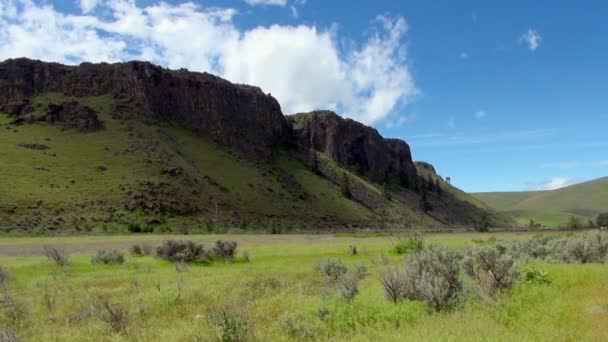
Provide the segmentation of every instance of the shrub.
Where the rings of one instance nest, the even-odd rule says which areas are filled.
[[[343,299],[349,301],[353,299],[359,292],[358,283],[359,285],[359,278],[357,274],[353,273],[346,273],[339,279],[338,284],[338,288]]]
[[[608,213],[601,213],[603,214],[599,214],[597,218],[596,223],[598,227],[608,227]]]
[[[133,213],[133,215],[127,225],[128,231],[134,233],[147,233],[153,231],[153,226],[149,225],[144,213],[140,208]]]
[[[356,246],[354,245],[350,245],[348,248],[348,254],[354,256],[358,254],[358,251]]]
[[[140,244],[136,244],[131,246],[129,250],[130,252],[133,256],[142,256],[151,255],[153,252],[153,248],[150,244],[144,243]]]
[[[59,266],[66,266],[70,264],[69,256],[68,255],[64,250],[54,247],[49,246],[45,246],[44,249],[45,256],[51,261],[58,265]]]
[[[547,273],[539,269],[528,268],[528,269],[523,272],[523,278],[526,283],[539,284],[551,284],[552,282]]]
[[[318,332],[320,329],[318,322],[314,322],[309,318],[303,315],[294,315],[289,313],[280,317],[278,321],[278,328],[281,333],[295,340],[316,340],[318,336]]]
[[[111,304],[108,298],[102,300],[99,306],[97,313],[98,318],[109,326],[114,332],[119,332],[125,329],[128,323],[129,318],[128,313],[125,307],[119,304]]]
[[[356,278],[362,279],[366,278],[369,274],[368,270],[366,265],[362,263],[357,263],[359,264],[355,264],[353,273],[358,277]]]
[[[202,245],[196,243],[188,240],[166,240],[157,250],[157,256],[163,259],[174,262],[183,262],[188,263],[198,261],[204,259],[207,255]]]
[[[244,311],[235,309],[223,308],[213,313],[211,316],[213,323],[219,328],[219,339],[224,342],[239,342],[247,340],[249,332],[249,324],[246,313]]]
[[[394,254],[401,255],[413,253],[420,251],[424,248],[424,242],[421,234],[413,234],[406,239],[400,239],[389,251]]]
[[[100,264],[123,264],[125,261],[124,253],[120,251],[116,250],[100,250],[92,259],[91,261],[93,265]]]
[[[10,277],[8,272],[2,267],[0,265],[0,286],[5,287],[6,283],[7,283]]]
[[[505,246],[499,244],[497,245],[471,249],[466,251],[462,263],[463,269],[466,274],[478,282],[481,287],[492,292],[495,291],[509,288],[512,286],[519,275],[515,258],[508,254]]]
[[[248,251],[243,251],[242,254],[242,258],[243,262],[249,263],[250,261],[250,255]]]
[[[347,268],[340,259],[328,259],[315,265],[314,269],[322,275],[323,281],[330,283],[335,283],[347,273]]]
[[[390,270],[384,274],[381,280],[384,290],[385,296],[394,303],[395,303],[400,299],[405,297],[405,283],[403,274],[396,270]]]
[[[410,256],[406,262],[406,266],[403,280],[404,284],[403,297],[413,300],[421,300],[426,301],[430,308],[436,311],[447,309],[452,306],[461,293],[463,287],[462,282],[459,277],[459,264],[458,266],[459,255],[454,251],[442,246],[436,245],[432,245],[427,248]]]
[[[213,256],[228,261],[232,261],[236,253],[237,246],[237,242],[233,241],[228,241],[218,240],[213,248]]]
[[[588,263],[603,263],[608,255],[608,233],[598,232],[591,232],[582,236],[569,240],[566,246],[564,259],[569,262]]]

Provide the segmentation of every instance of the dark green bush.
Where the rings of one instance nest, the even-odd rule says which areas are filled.
[[[423,238],[421,234],[412,234],[406,239],[401,239],[396,242],[389,251],[393,254],[401,255],[413,253],[420,251],[424,248],[424,242]]]
[[[523,273],[523,278],[524,282],[532,284],[551,284],[552,282],[547,273],[539,269],[527,268]]]
[[[95,256],[91,259],[92,264],[123,264],[125,261],[124,253],[120,251],[116,250],[99,250]]]
[[[173,262],[180,262],[189,263],[202,260],[208,258],[208,256],[203,247],[203,246],[192,241],[186,240],[166,240],[162,245],[157,248],[157,256],[163,259]]]

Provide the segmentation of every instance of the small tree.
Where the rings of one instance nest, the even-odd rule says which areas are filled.
[[[352,194],[350,188],[350,180],[348,175],[344,172],[342,177],[341,190],[342,193],[344,197],[349,198],[349,199],[352,198]]]
[[[608,227],[608,213],[603,213],[599,215],[598,214],[597,222],[597,226],[600,227]]]
[[[567,224],[567,228],[572,229],[580,229],[584,226],[582,221],[580,218],[573,216],[571,216]]]
[[[450,184],[451,184],[451,177],[447,177],[446,180],[447,183]]]

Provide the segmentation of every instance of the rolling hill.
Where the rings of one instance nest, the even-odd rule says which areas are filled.
[[[545,226],[564,226],[571,216],[577,217],[585,221],[595,220],[600,213],[608,211],[608,177],[598,179],[551,191],[473,193],[472,195],[496,210],[512,216],[521,224],[526,224],[532,219]]]
[[[222,231],[235,228],[268,232],[299,231],[326,231],[357,228],[404,228],[470,226],[484,219],[495,225],[507,225],[511,222],[462,192],[457,191],[440,179],[429,180],[413,163],[408,145],[400,140],[382,138],[375,129],[326,111],[284,116],[277,101],[256,87],[234,84],[209,74],[170,70],[142,62],[69,66],[17,58],[0,64],[0,230],[34,234],[75,232],[172,231]]]

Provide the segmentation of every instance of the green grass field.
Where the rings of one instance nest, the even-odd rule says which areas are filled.
[[[595,220],[600,213],[608,211],[608,177],[598,179],[551,191],[505,192],[474,193],[472,195],[496,210],[507,214],[513,217],[521,224],[528,224],[531,219],[545,226],[557,227],[558,226],[565,226],[571,216],[579,218],[585,223],[589,220]]]
[[[248,334],[252,340],[266,341],[275,340],[392,341],[481,340],[504,341],[605,341],[608,337],[608,266],[593,264],[551,264],[536,262],[532,266],[546,271],[553,282],[549,285],[519,283],[513,288],[488,301],[472,296],[450,312],[430,313],[422,302],[406,301],[393,304],[384,297],[379,279],[386,270],[401,265],[405,257],[392,255],[388,252],[396,237],[360,237],[321,235],[205,235],[201,236],[129,235],[125,236],[104,236],[9,238],[0,238],[0,265],[11,275],[5,291],[20,305],[20,315],[4,316],[0,330],[17,327],[23,341],[218,341],[220,332],[215,313],[228,307],[241,313],[248,325]],[[139,257],[127,256],[126,264],[111,266],[91,265],[91,256],[101,248],[118,248],[126,251],[134,243],[146,242],[155,245],[168,238],[191,239],[209,246],[217,239],[238,240],[240,252],[248,251],[251,262],[237,261],[233,263],[215,262],[210,265],[191,265],[187,272],[178,272],[173,264],[149,256]],[[327,258],[339,258],[348,266],[364,262],[371,274],[361,282],[359,294],[351,303],[341,299],[335,290],[323,285],[312,265]],[[504,233],[482,234],[426,234],[426,243],[444,244],[452,248],[461,248],[494,237],[500,240],[530,238],[530,233]],[[109,298],[110,303],[126,308],[128,319],[125,331],[115,332],[90,307],[101,298]],[[44,245],[59,247],[71,253],[71,266],[60,267],[49,262],[42,254]],[[348,245],[357,245],[358,255],[347,254]],[[389,263],[380,262],[385,257]]]

